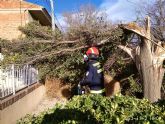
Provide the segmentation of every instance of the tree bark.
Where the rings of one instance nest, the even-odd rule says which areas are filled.
[[[146,29],[139,27],[135,24],[131,24],[125,25],[124,29],[127,30],[132,31],[130,32],[135,33],[140,36],[141,40],[141,44],[137,47],[139,49],[136,49],[132,50],[127,48],[127,49],[123,47],[119,47],[129,54],[133,59],[136,64],[138,70],[140,74],[141,79],[143,82],[143,87],[144,97],[148,99],[152,102],[156,102],[157,100],[161,98],[161,87],[165,70],[163,67],[163,61],[165,58],[165,53],[164,49],[161,45],[161,44],[153,43],[154,41],[151,42],[150,25],[150,21],[148,16],[147,20],[147,24]],[[157,48],[154,52],[153,45],[157,45]]]
[[[148,99],[152,102],[154,102],[161,98],[161,94],[160,90],[161,88],[159,79],[160,77],[158,71],[159,73],[159,67],[155,66],[154,68],[153,61],[153,57],[151,51],[149,47],[149,44],[147,44],[146,40],[144,40],[141,45],[140,56],[141,64],[140,62],[141,68],[141,70],[143,83],[144,97]]]
[[[146,37],[149,39],[143,38],[141,38],[140,53],[141,66],[141,70],[143,82],[144,97],[148,99],[152,102],[154,102],[161,98],[161,86],[164,72],[163,71],[161,61],[154,56],[156,56],[154,51],[151,49],[153,48],[150,40],[151,39],[150,22],[149,16],[147,19],[146,30]]]

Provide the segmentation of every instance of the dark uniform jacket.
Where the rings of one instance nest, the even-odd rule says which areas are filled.
[[[80,85],[88,85],[91,91],[92,90],[97,90],[95,91],[99,90],[104,89],[104,77],[102,68],[99,62],[95,60],[90,60],[88,63],[86,75],[82,81],[81,80]]]

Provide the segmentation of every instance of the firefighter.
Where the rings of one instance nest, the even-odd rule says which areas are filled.
[[[80,83],[81,87],[82,86],[88,85],[90,89],[90,93],[94,94],[98,94],[105,95],[104,80],[103,70],[101,66],[101,65],[98,60],[99,56],[99,50],[95,47],[90,47],[87,51],[85,57],[84,55],[84,60],[87,64],[87,70],[86,75],[82,81]]]

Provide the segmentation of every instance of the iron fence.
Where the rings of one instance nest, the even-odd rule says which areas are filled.
[[[12,94],[14,94],[18,91],[35,83],[38,82],[38,70],[31,66],[32,65],[26,65],[22,66],[11,64],[13,65],[9,65],[5,67],[0,67],[0,98],[2,98]]]

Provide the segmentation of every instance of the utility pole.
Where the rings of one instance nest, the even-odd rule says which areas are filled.
[[[50,0],[51,8],[51,12],[52,24],[52,31],[55,31],[55,20],[54,11],[54,7],[53,0]]]

